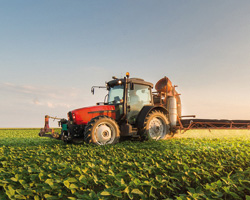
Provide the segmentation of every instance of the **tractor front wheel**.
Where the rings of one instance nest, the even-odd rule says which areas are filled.
[[[144,140],[154,140],[165,139],[171,135],[170,127],[169,122],[165,114],[160,111],[158,111],[157,110],[149,113],[145,119],[144,124],[141,135],[143,141]]]
[[[105,116],[98,116],[89,121],[85,129],[84,139],[86,143],[93,143],[97,145],[103,145],[110,144],[114,144],[118,142],[120,137],[120,132],[119,127],[115,120],[112,119],[112,118]]]

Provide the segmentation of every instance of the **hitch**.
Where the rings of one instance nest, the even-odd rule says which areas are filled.
[[[60,127],[61,123],[61,120],[66,120],[62,118],[52,117],[48,115],[45,115],[45,123],[44,128],[41,128],[39,133],[38,135],[42,137],[48,137],[57,139],[61,139],[60,136],[60,134],[56,132],[55,131],[55,130],[50,128],[49,125],[49,119],[60,120],[58,123]],[[50,132],[51,132],[51,134],[46,134]]]

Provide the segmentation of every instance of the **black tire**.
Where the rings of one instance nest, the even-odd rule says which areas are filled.
[[[167,139],[168,137],[172,137],[170,129],[170,124],[165,114],[158,110],[153,110],[145,117],[143,128],[141,132],[141,140],[154,140]]]
[[[86,143],[92,143],[97,145],[101,145],[114,144],[119,142],[120,134],[120,132],[118,124],[117,125],[116,121],[109,117],[105,116],[99,116],[90,120],[87,125],[85,129],[84,139]]]

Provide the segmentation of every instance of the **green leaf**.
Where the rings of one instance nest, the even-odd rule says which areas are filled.
[[[43,173],[39,173],[39,179],[42,180],[43,180],[44,174]]]
[[[154,195],[153,190],[153,186],[152,188],[151,186],[150,191],[149,197],[154,197],[152,198],[156,199],[158,198]]]
[[[8,188],[8,192],[10,196],[14,196],[15,195],[15,191],[11,185],[9,185]]]
[[[88,181],[86,180],[85,176],[81,176],[79,179],[79,181],[85,185],[88,185]]]
[[[34,200],[40,200],[39,196],[36,195],[34,198]]]
[[[140,180],[136,178],[137,179],[134,179],[133,183],[136,185],[140,185],[141,184]]]
[[[162,176],[158,175],[156,175],[156,180],[160,183],[162,183]]]
[[[78,182],[77,179],[73,178],[68,178],[67,181],[71,183],[74,182]]]
[[[118,191],[114,191],[113,194],[115,197],[122,198],[122,193],[121,192],[117,190]]]
[[[68,199],[72,200],[76,200],[78,198],[72,197],[68,197]]]
[[[125,179],[121,179],[121,185],[126,185],[125,181],[123,180]]]
[[[51,186],[53,186],[54,182],[53,184],[53,179],[48,179],[44,182]]]
[[[248,195],[246,195],[245,198],[246,200],[250,200],[250,196]]]
[[[49,194],[45,194],[44,197],[49,200],[52,199],[50,200],[57,199],[57,197],[55,196],[53,196]]]
[[[105,196],[110,196],[111,195],[108,191],[104,191],[100,193],[102,194],[100,195]]]
[[[237,194],[234,192],[230,192],[230,195],[232,195],[234,199],[241,199],[241,197]]]
[[[74,184],[70,184],[69,189],[73,190],[71,189],[77,189],[79,187]]]
[[[131,192],[131,193],[141,195],[143,195],[143,193],[138,189],[133,189]]]
[[[14,198],[17,199],[28,199],[23,195],[15,195]]]
[[[66,187],[69,188],[70,186],[70,182],[67,180],[63,182]]]
[[[13,177],[12,177],[11,180],[15,182],[19,181],[15,178]]]
[[[129,191],[129,187],[126,187],[124,191],[125,193],[129,194],[130,190]]]
[[[80,181],[85,178],[85,175],[81,175],[79,178],[79,182]]]

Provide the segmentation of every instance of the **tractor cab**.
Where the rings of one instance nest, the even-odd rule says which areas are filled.
[[[112,77],[115,79],[107,83],[107,88],[109,92],[108,97],[107,104],[110,105],[115,105],[117,118],[119,120],[125,120],[129,122],[127,123],[134,125],[136,122],[137,116],[144,106],[149,105],[153,105],[152,96],[152,92],[153,84],[145,81],[143,79],[135,78],[129,78],[129,76],[128,76],[123,79],[117,79],[116,77]]]

